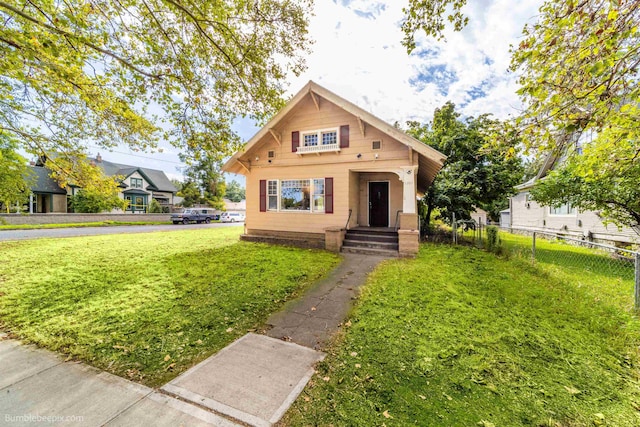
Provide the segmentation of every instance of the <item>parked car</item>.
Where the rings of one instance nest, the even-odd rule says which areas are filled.
[[[223,222],[241,222],[245,221],[245,214],[241,213],[233,212],[223,212],[220,217],[220,221]]]
[[[186,224],[193,222],[200,223],[204,222],[209,224],[211,221],[216,219],[216,214],[214,213],[214,209],[204,208],[190,208],[185,210],[181,213],[175,213],[171,215],[171,221],[175,224],[181,223]]]

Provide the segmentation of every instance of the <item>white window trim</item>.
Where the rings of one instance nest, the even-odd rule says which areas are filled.
[[[340,151],[340,141],[341,143],[340,127],[328,128],[313,130],[303,131],[300,132],[300,138],[299,145],[296,151],[297,154],[328,152],[336,152]],[[324,145],[322,143],[322,134],[329,132],[336,132],[336,144]],[[305,135],[317,135],[318,141],[318,145],[305,145]]]
[[[306,214],[326,214],[326,181],[324,177],[321,178],[298,178],[276,179],[268,179],[267,182],[266,203],[267,211],[270,212]],[[309,210],[289,210],[281,209],[282,181],[300,181],[302,180],[309,180],[310,182],[309,186],[310,208]],[[324,209],[320,211],[313,209],[314,185],[314,180],[321,180],[325,181],[325,188],[323,192],[323,197],[325,198]],[[274,181],[277,183],[277,209],[269,209],[269,183]]]
[[[578,212],[577,208],[573,207],[572,206],[573,212],[571,213],[563,214],[551,213],[552,206],[548,206],[547,208],[547,212],[550,217],[565,217],[563,218],[572,217],[577,217]],[[566,203],[561,205],[560,206],[564,205],[568,203]]]
[[[274,179],[269,179],[271,180],[267,180],[266,208],[267,211],[276,212],[279,210],[280,204],[280,180]],[[275,182],[276,184],[276,198],[277,202],[276,205],[276,209],[270,209],[269,206],[269,197],[271,196],[269,193],[269,183],[271,182]]]

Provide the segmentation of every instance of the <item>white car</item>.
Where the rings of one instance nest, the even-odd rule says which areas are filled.
[[[245,221],[245,214],[241,213],[231,212],[223,212],[220,217],[220,221],[224,223],[225,222],[241,222]]]

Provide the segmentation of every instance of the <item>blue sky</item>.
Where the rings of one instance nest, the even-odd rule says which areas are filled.
[[[311,79],[389,122],[415,120],[425,122],[431,120],[434,109],[451,100],[466,117],[490,112],[500,119],[517,114],[521,105],[516,94],[516,75],[508,71],[511,45],[518,46],[524,23],[534,23],[542,0],[470,0],[464,10],[470,19],[469,26],[459,33],[446,33],[447,42],[441,42],[419,37],[417,50],[410,57],[401,43],[402,35],[400,24],[403,16],[402,9],[409,2],[400,0],[377,1],[361,0],[317,0],[310,24],[310,33],[315,42],[307,59],[307,71],[298,77],[291,76],[288,81],[288,96],[293,95]],[[103,158],[120,163],[134,164],[163,170],[171,177],[179,177],[177,149],[166,144],[161,154],[132,153],[139,157],[126,155],[127,148],[117,149],[118,153],[101,152]],[[250,120],[239,120],[235,129],[246,142],[258,130]]]

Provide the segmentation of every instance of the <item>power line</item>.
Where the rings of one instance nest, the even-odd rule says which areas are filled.
[[[174,164],[183,166],[187,166],[184,163],[161,159],[135,154],[123,152],[112,150],[107,150],[110,152],[120,154],[147,159],[157,161]],[[95,145],[88,145],[91,147],[100,149],[105,147],[93,146]]]

